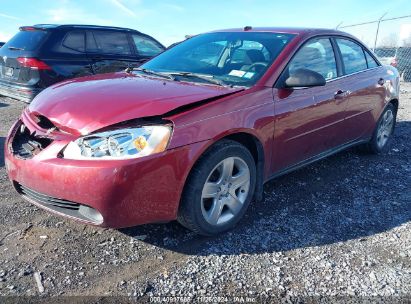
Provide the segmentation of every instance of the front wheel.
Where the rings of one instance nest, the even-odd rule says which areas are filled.
[[[198,162],[192,170],[186,184],[182,197],[181,204],[179,209],[178,220],[183,226],[201,235],[215,235],[226,231],[234,227],[243,216],[253,196],[256,182],[256,169],[255,162],[249,150],[242,145],[234,141],[228,140],[222,140],[213,146]]]

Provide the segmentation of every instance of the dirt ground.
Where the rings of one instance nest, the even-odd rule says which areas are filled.
[[[103,229],[84,225],[49,214],[24,201],[12,188],[5,171],[3,149],[0,156],[0,296],[97,296],[112,295],[136,298],[158,296],[184,296],[197,300],[202,296],[241,295],[271,297],[335,296],[382,297],[411,297],[411,84],[402,84],[397,128],[388,153],[377,156],[364,155],[353,149],[343,152],[265,184],[265,201],[251,206],[244,221],[233,231],[215,238],[198,237],[175,223],[148,225],[122,230]],[[26,105],[20,102],[4,98],[0,102],[0,143],[3,147],[7,131]],[[40,281],[45,290],[40,293],[35,278],[36,273],[40,273]]]

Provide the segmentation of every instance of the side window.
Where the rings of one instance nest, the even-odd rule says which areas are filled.
[[[92,52],[94,53],[99,52],[94,36],[92,32],[87,32],[86,35],[86,48],[88,52]]]
[[[73,31],[66,33],[61,40],[61,38],[57,39],[53,46],[50,48],[51,52],[71,54],[77,54],[84,53],[85,51],[85,32],[81,31]]]
[[[94,41],[87,42],[87,51],[89,52],[98,53],[113,54],[128,55],[132,54],[129,42],[126,33],[119,32],[97,31],[93,31],[92,33],[94,37]]]
[[[368,66],[368,68],[371,68],[378,67],[378,64],[375,60],[368,52],[369,51],[364,50]]]
[[[154,56],[162,52],[163,48],[157,43],[151,39],[150,38],[138,35],[132,35],[133,41],[139,54],[143,56]]]
[[[341,53],[343,62],[345,69],[345,74],[349,74],[361,71],[367,69],[367,63],[364,54],[363,48],[356,43],[350,40],[337,38],[336,41]]]
[[[316,72],[320,74],[327,80],[329,80],[337,77],[337,70],[335,58],[334,53],[331,42],[328,38],[315,38],[308,41],[298,52],[291,61],[289,65],[289,74],[292,75],[294,71],[302,68],[311,70]]]

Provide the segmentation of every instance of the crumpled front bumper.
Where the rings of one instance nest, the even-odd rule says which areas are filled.
[[[60,136],[42,151],[30,159],[21,159],[12,151],[10,145],[13,138],[12,131],[5,143],[5,161],[7,172],[17,191],[27,200],[46,210],[89,224],[115,228],[128,227],[146,223],[170,221],[176,219],[181,194],[186,179],[193,163],[200,153],[205,143],[198,143],[170,150],[154,155],[132,160],[71,160],[58,157],[59,153],[73,138],[69,136]],[[89,218],[82,213],[66,212],[62,209],[49,207],[43,200],[49,200],[56,205],[74,203],[92,211],[94,215]]]

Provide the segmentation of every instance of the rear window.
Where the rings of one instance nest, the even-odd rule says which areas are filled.
[[[115,54],[128,55],[132,54],[128,38],[126,33],[118,32],[97,31],[93,31],[91,36],[92,41],[87,41],[87,51],[95,53]]]
[[[36,49],[44,39],[46,37],[47,33],[46,31],[38,30],[32,30],[28,31],[21,31],[16,34],[13,38],[6,43],[5,47],[12,49],[16,49],[28,51],[32,51]]]

